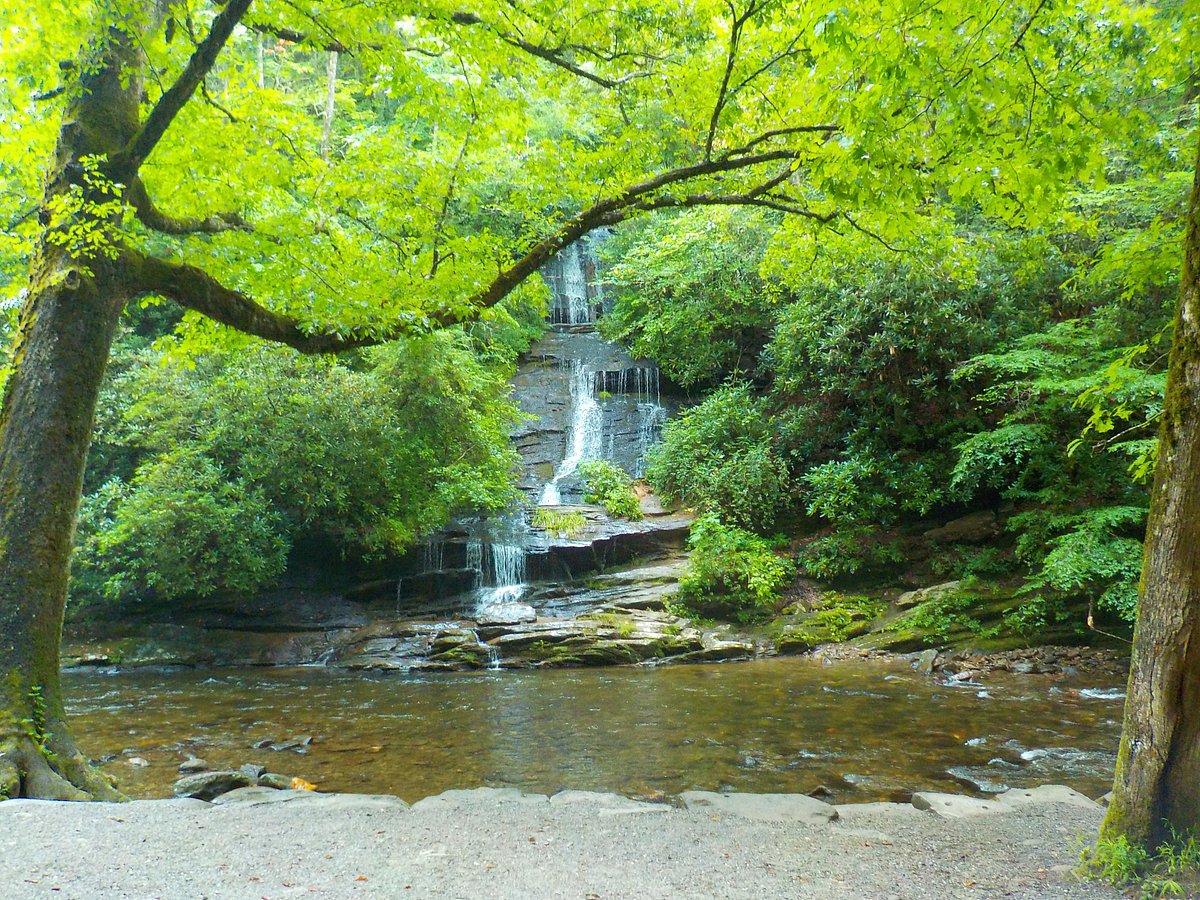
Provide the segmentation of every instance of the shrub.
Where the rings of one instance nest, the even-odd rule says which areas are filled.
[[[690,614],[703,617],[749,622],[770,612],[779,600],[781,591],[790,583],[794,573],[793,563],[774,554],[767,540],[741,528],[723,524],[714,515],[703,515],[693,524],[689,544],[692,559],[687,573],[681,578],[678,602]]]
[[[585,485],[585,502],[602,505],[610,517],[637,521],[643,517],[637,497],[633,490],[631,478],[620,467],[606,460],[593,460],[582,463],[579,469]]]
[[[746,383],[730,383],[709,396],[705,401],[664,426],[662,441],[647,454],[647,478],[658,494],[714,514],[727,523],[762,533],[772,528],[788,499],[788,469],[771,445],[770,422],[763,400],[755,396]]]

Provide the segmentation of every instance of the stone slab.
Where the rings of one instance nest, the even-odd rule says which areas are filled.
[[[711,811],[758,821],[777,822],[792,822],[817,825],[823,825],[838,819],[839,813],[835,807],[803,794],[778,794],[722,793],[699,791],[689,791],[681,794],[680,798],[689,810]]]

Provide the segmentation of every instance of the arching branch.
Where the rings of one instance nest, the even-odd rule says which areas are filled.
[[[164,234],[181,235],[204,233],[216,233],[234,230],[248,231],[252,229],[243,217],[236,213],[215,213],[204,218],[192,217],[179,218],[170,216],[162,212],[152,201],[141,178],[135,176],[126,190],[125,198],[138,220],[147,227]]]
[[[248,334],[287,345],[306,353],[337,352],[386,342],[417,330],[466,322],[495,305],[564,248],[596,228],[618,223],[646,211],[707,205],[745,205],[769,207],[822,222],[829,222],[840,213],[821,214],[771,195],[791,174],[791,162],[799,156],[799,150],[781,149],[752,154],[728,153],[722,157],[668,170],[628,186],[562,223],[556,231],[529,249],[509,267],[500,270],[490,284],[470,298],[459,311],[431,312],[365,335],[348,335],[306,330],[288,316],[270,310],[249,297],[222,284],[202,269],[126,250],[123,260],[135,294],[160,294],[218,322]],[[747,170],[785,161],[786,167],[745,190],[726,193],[696,193],[678,197],[662,191],[692,180]]]

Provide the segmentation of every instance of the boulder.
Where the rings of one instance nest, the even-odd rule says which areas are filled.
[[[779,822],[790,822],[815,825],[822,825],[836,820],[839,815],[835,807],[804,794],[778,794],[722,793],[699,791],[689,791],[681,794],[680,798],[688,810],[712,811],[758,821]]]
[[[998,797],[1011,807],[1041,804],[1064,804],[1080,808],[1099,811],[1103,808],[1101,804],[1064,785],[1044,785],[1033,788],[1011,789]]]
[[[565,790],[550,796],[550,804],[557,806],[589,806],[603,816],[667,812],[670,808],[666,804],[640,801],[617,794],[575,790]]]
[[[931,812],[942,818],[957,819],[1012,811],[1012,807],[1000,800],[985,800],[954,794],[931,792],[918,792],[912,796],[912,806],[919,810]]]
[[[250,787],[256,785],[256,779],[243,772],[228,770],[205,772],[187,776],[176,781],[173,787],[173,791],[176,797],[184,797],[210,801],[221,795],[240,788]]]
[[[931,675],[938,655],[936,649],[928,649],[920,653],[913,664],[913,668],[920,674],[927,675]]]
[[[909,608],[929,600],[938,598],[943,595],[957,592],[961,586],[960,581],[951,581],[903,593],[894,601],[896,606],[901,609]]]
[[[990,510],[981,510],[951,521],[940,527],[928,531],[923,535],[925,539],[937,544],[962,543],[979,543],[995,537],[1000,531],[995,512]]]
[[[523,624],[535,622],[537,618],[537,612],[533,607],[526,604],[516,603],[504,603],[486,607],[475,619],[481,625],[486,625],[490,626]]]

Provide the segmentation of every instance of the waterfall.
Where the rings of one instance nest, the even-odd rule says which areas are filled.
[[[587,275],[587,248],[580,242],[575,242],[560,252],[553,265],[553,279],[556,287],[551,319],[553,323],[574,325],[591,323],[593,319],[592,304],[589,294],[590,287]]]
[[[466,567],[475,573],[475,588],[481,587],[484,578],[483,565],[483,541],[476,539],[468,541],[465,551],[465,559]]]
[[[444,566],[444,540],[440,539],[436,539],[426,542],[424,549],[423,563],[425,571],[430,572],[441,571]]]
[[[575,474],[582,461],[599,457],[602,445],[603,413],[596,396],[596,375],[584,365],[582,360],[573,360],[569,388],[572,414],[568,440],[567,456],[560,462],[550,482],[545,485],[540,500],[541,505],[561,505],[561,496],[559,486],[563,479]]]
[[[518,602],[525,593],[526,565],[527,552],[525,547],[515,544],[473,542],[468,545],[468,560],[472,559],[472,545],[478,544],[480,578],[485,586],[477,587],[475,613],[479,615],[490,608]],[[483,565],[485,549],[488,564],[485,572]]]

